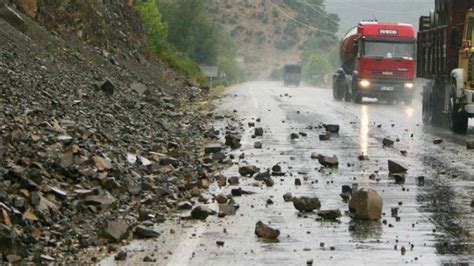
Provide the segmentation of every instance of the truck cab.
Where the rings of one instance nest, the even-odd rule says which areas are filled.
[[[415,83],[414,83],[416,64],[416,43],[415,32],[412,26],[408,24],[371,22],[361,22],[357,29],[358,37],[354,42],[354,46],[353,51],[356,55],[354,69],[352,73],[351,91],[353,102],[361,103],[363,97],[374,97],[380,100],[385,100],[391,103],[398,102],[405,102],[405,104],[411,104],[415,89]]]

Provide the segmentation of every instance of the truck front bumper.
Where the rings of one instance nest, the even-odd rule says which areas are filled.
[[[356,81],[357,83],[357,93],[369,97],[387,98],[398,99],[396,98],[404,99],[413,97],[416,89],[414,81],[399,80],[395,81],[391,80],[365,79],[360,79]]]

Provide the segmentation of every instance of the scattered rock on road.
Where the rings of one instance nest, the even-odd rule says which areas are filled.
[[[338,167],[339,164],[338,159],[336,156],[330,157],[322,155],[319,155],[319,156],[318,160],[321,165],[325,167]]]
[[[154,230],[143,225],[139,225],[134,228],[134,237],[141,239],[151,238],[155,238],[160,236],[160,233]]]
[[[293,200],[293,204],[296,209],[301,212],[310,212],[317,209],[320,209],[321,205],[320,201],[318,197],[294,197]]]
[[[255,234],[259,237],[267,239],[276,239],[279,237],[280,233],[281,232],[277,229],[274,229],[260,221],[256,223],[255,232]]]
[[[285,193],[283,196],[284,201],[287,202],[291,202],[293,199],[292,193],[288,192],[289,193]]]
[[[255,166],[251,165],[245,165],[247,166],[243,166],[239,167],[239,174],[243,176],[249,176],[251,177],[257,173],[258,173],[259,169]]]
[[[221,143],[213,143],[205,146],[205,154],[210,154],[220,152],[223,150],[223,147]]]
[[[254,134],[255,136],[259,136],[259,137],[263,136],[264,132],[263,128],[262,127],[259,127],[255,128]]]
[[[443,139],[435,139],[434,141],[433,139],[433,144],[438,145],[442,143],[443,143]]]
[[[470,140],[466,141],[466,146],[468,150],[474,149],[474,140]]]
[[[389,171],[391,174],[398,173],[406,173],[408,170],[408,165],[407,167],[404,163],[395,161],[393,160],[388,160],[388,165]]]
[[[327,124],[323,126],[325,127],[323,128],[325,128],[327,132],[338,134],[340,130],[340,126],[336,124]]]
[[[357,191],[353,191],[351,198],[349,202],[349,210],[355,219],[366,220],[378,220],[382,217],[383,200],[381,196],[374,190],[370,188],[364,188]]]
[[[216,213],[216,212],[205,206],[196,206],[191,212],[191,217],[194,219],[205,220],[208,216],[217,214]]]
[[[262,149],[262,143],[260,142],[255,142],[254,144],[254,148],[258,149]]]
[[[292,140],[297,139],[299,139],[300,135],[297,133],[291,133],[290,137]]]
[[[332,209],[328,210],[322,210],[318,211],[317,215],[323,218],[323,219],[330,220],[335,220],[341,217],[342,215],[340,210],[338,209]]]
[[[115,255],[114,259],[117,261],[122,261],[126,260],[127,256],[127,252],[125,251],[120,251]]]
[[[384,148],[385,147],[391,147],[393,146],[395,142],[392,140],[388,138],[384,138],[382,142]]]
[[[235,134],[227,134],[225,137],[225,145],[229,146],[232,149],[237,149],[241,147],[241,142],[240,144],[241,138],[241,137]]]
[[[319,136],[319,140],[322,141],[326,141],[330,140],[331,134],[329,132],[325,132],[327,133],[321,134]]]

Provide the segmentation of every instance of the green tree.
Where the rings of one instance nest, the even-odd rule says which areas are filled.
[[[327,56],[323,54],[313,53],[306,61],[303,66],[302,73],[304,80],[313,84],[321,84],[324,80],[324,76],[331,74],[332,68]]]

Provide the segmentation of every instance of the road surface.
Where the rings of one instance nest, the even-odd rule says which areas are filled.
[[[411,107],[400,105],[389,105],[373,102],[357,104],[334,101],[330,90],[310,87],[286,88],[279,83],[269,82],[250,82],[231,88],[219,102],[217,113],[233,113],[237,119],[216,120],[215,127],[223,132],[230,126],[242,126],[242,148],[232,152],[237,158],[244,152],[245,159],[235,159],[235,164],[222,174],[229,176],[238,175],[238,165],[253,164],[264,170],[280,163],[287,176],[275,178],[275,185],[270,188],[250,178],[242,178],[239,187],[256,194],[234,198],[240,206],[236,215],[223,218],[211,217],[204,222],[171,220],[159,228],[164,234],[156,240],[133,243],[124,249],[129,250],[129,258],[124,264],[141,264],[144,256],[149,255],[157,259],[156,265],[305,265],[311,259],[315,265],[385,265],[404,264],[427,265],[474,262],[474,209],[470,206],[474,195],[473,168],[474,151],[466,150],[465,141],[474,137],[473,129],[465,136],[455,136],[446,130],[427,128],[421,123],[421,103],[416,99]],[[378,190],[384,201],[382,222],[354,222],[345,212],[349,209],[339,195],[342,185],[354,184]],[[290,191],[294,196],[317,195],[321,201],[323,209],[338,208],[344,213],[339,222],[316,221],[317,216],[313,214],[300,216],[292,204],[284,202],[282,195]],[[400,185],[388,176],[387,159],[402,161],[410,166],[405,184]],[[278,241],[270,242],[259,239],[254,234],[255,223],[260,220],[282,231]],[[309,158],[312,152],[339,157],[340,167],[336,170],[322,169],[318,162]],[[324,131],[317,126],[325,123],[340,124],[341,132],[329,141],[321,142],[317,136]],[[253,129],[246,124],[261,117],[260,125],[265,131],[263,138],[252,139]],[[233,187],[218,188],[215,184],[210,190],[210,194],[229,193]],[[381,140],[386,137],[399,141],[391,148],[383,148]],[[400,222],[390,215],[392,207],[399,207]],[[297,140],[289,139],[292,132],[309,134]],[[357,157],[362,153],[369,156],[370,161],[359,161]],[[254,149],[256,140],[263,142],[263,149]],[[102,262],[105,266],[115,263],[112,257]],[[302,186],[294,186],[295,177],[303,180]],[[418,183],[418,176],[425,176],[424,184]],[[443,143],[436,145],[432,143],[436,139],[443,139]],[[225,241],[224,246],[215,245],[218,240]],[[275,204],[267,205],[267,199],[271,199]],[[407,254],[400,254],[403,246]],[[376,177],[369,178],[374,172]],[[405,157],[400,151],[406,151]]]

